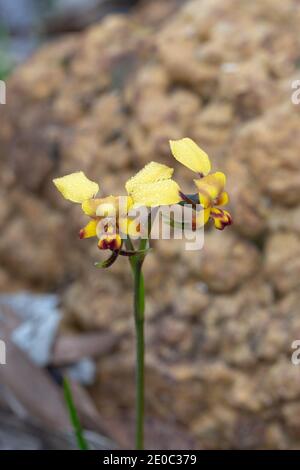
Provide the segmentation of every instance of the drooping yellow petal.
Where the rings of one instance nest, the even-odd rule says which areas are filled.
[[[205,176],[210,172],[211,168],[210,160],[208,156],[192,139],[188,138],[184,138],[179,140],[174,141],[170,140],[170,145],[172,153],[176,160],[183,164],[185,166],[195,172]]]
[[[169,180],[158,181],[154,183],[150,183],[138,185],[134,186],[131,191],[131,196],[135,204],[139,204],[143,206],[152,207],[163,205],[170,205],[178,203],[181,199],[180,194],[179,196],[180,189],[177,183],[171,179],[167,179]]]
[[[99,221],[97,220],[91,220],[84,228],[80,230],[79,235],[79,236],[81,239],[94,237],[97,235],[97,225]]]
[[[218,198],[216,202],[216,205],[221,206],[225,205],[229,203],[229,197],[227,192],[223,191]]]
[[[129,196],[136,186],[170,179],[174,171],[173,169],[165,165],[157,163],[152,161],[148,164],[134,176],[128,180],[125,186]]]
[[[214,220],[214,224],[217,229],[222,230],[227,226],[232,224],[233,220],[231,214],[227,211],[220,209],[216,208],[212,208],[210,213],[210,217]]]
[[[86,177],[82,171],[74,173],[58,178],[54,179],[53,182],[57,188],[66,199],[76,203],[81,203],[95,196],[99,190],[99,187],[97,183],[93,182]]]
[[[209,205],[213,205],[217,199],[223,191],[226,181],[226,177],[224,173],[220,172],[217,172],[204,177],[200,179],[194,180],[199,192],[199,201],[204,207],[208,207]]]

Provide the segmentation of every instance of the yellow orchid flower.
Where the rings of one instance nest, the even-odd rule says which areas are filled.
[[[226,182],[226,177],[224,173],[220,172],[216,172],[206,176],[201,179],[193,180],[198,189],[199,199],[200,204],[204,207],[204,209],[209,211],[209,217],[213,219],[216,229],[223,230],[228,225],[232,225],[232,218],[229,212],[221,209],[216,208],[216,206],[221,206],[226,205],[229,201],[228,193],[224,189]]]
[[[205,224],[210,218],[213,219],[216,228],[222,230],[228,225],[233,223],[232,217],[228,211],[215,207],[226,205],[229,201],[229,197],[226,191],[224,191],[226,180],[225,174],[221,172],[217,172],[209,174],[211,169],[211,164],[208,156],[191,138],[183,138],[182,140],[170,141],[170,147],[174,158],[185,166],[198,174],[200,178],[194,180],[198,189],[199,201],[204,209],[204,214],[200,214]],[[182,198],[188,200],[190,199],[181,192]],[[197,222],[197,215],[195,219]]]
[[[143,206],[152,207],[177,203],[181,200],[179,193],[180,189],[176,182],[170,178],[173,173],[173,169],[161,164],[152,161],[141,170],[126,183],[127,196],[110,196],[103,198],[94,198],[99,190],[98,184],[88,179],[83,172],[78,172],[70,174],[66,176],[54,179],[53,182],[57,188],[66,199],[76,203],[80,203],[84,213],[92,219],[88,223],[79,233],[80,238],[89,238],[97,236],[97,232],[99,232],[99,240],[98,247],[101,249],[110,249],[113,251],[120,249],[122,244],[120,233],[132,236],[138,236],[140,229],[139,225],[129,215],[130,209],[136,206]],[[117,221],[119,222],[112,232],[112,225],[109,223],[110,219]],[[100,223],[104,220],[105,223],[100,234]]]
[[[121,221],[122,225],[122,232],[131,227],[133,221],[127,221],[127,214],[133,203],[132,199],[128,196],[120,197],[110,196],[102,198],[94,198],[99,190],[98,184],[88,179],[83,172],[76,172],[63,177],[54,179],[53,182],[57,188],[66,199],[76,203],[81,203],[82,211],[91,218],[87,225],[80,230],[79,235],[81,239],[89,238],[99,236],[98,248],[102,249],[119,250],[122,244],[122,240],[119,234],[119,226],[114,227],[112,222]],[[105,223],[101,227],[101,221]],[[119,213],[121,207],[123,210]]]
[[[116,214],[118,206],[118,201],[116,197],[110,196],[103,198],[94,198],[99,190],[98,184],[88,179],[82,171],[81,171],[52,180],[53,182],[62,195],[69,201],[81,203],[82,211],[92,219],[88,223],[85,227],[80,230],[79,235],[80,238],[89,238],[97,236],[97,230],[99,226],[99,222]],[[120,249],[122,242],[120,237],[115,234],[111,233],[110,223],[103,227],[104,234],[101,234],[98,245],[100,249],[107,249],[116,250]],[[101,207],[101,215],[99,210]]]

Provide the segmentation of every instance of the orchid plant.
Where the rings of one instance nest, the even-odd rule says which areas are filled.
[[[98,184],[88,179],[83,172],[77,172],[53,180],[56,187],[66,200],[80,204],[83,211],[90,219],[86,226],[80,230],[79,235],[81,239],[95,237],[98,241],[98,248],[110,252],[109,256],[102,262],[95,263],[95,267],[106,268],[112,265],[120,255],[128,257],[133,274],[134,282],[134,314],[136,334],[136,449],[144,449],[144,322],[145,298],[144,279],[142,269],[145,258],[150,249],[151,233],[151,228],[156,209],[161,206],[188,205],[192,208],[192,226],[194,230],[205,225],[209,220],[213,220],[215,228],[222,230],[227,226],[232,224],[232,218],[229,212],[220,207],[227,204],[230,200],[225,190],[226,176],[221,172],[211,173],[211,163],[207,154],[190,138],[184,138],[170,142],[171,151],[176,160],[194,172],[198,176],[194,180],[197,190],[195,194],[187,195],[172,177],[174,170],[167,166],[153,161],[148,164],[126,183],[125,188],[127,192],[126,196],[109,196],[101,198],[97,197],[99,190]],[[147,208],[147,218],[136,217],[136,208]]]

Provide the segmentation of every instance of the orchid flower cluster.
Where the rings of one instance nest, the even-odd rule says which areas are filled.
[[[101,198],[97,197],[99,190],[98,184],[88,179],[82,171],[52,180],[56,187],[67,200],[80,204],[83,211],[90,219],[86,226],[81,229],[79,233],[80,238],[85,239],[93,237],[98,238],[98,249],[103,250],[110,250],[110,256],[103,263],[95,263],[96,267],[106,268],[112,265],[119,255],[128,256],[134,277],[134,314],[136,333],[136,449],[144,449],[144,326],[145,292],[142,268],[146,255],[149,250],[149,240],[151,236],[151,219],[145,234],[143,222],[133,215],[133,208],[147,208],[147,216],[161,206],[189,206],[192,211],[192,229],[196,230],[199,226],[202,227],[211,219],[217,229],[222,230],[227,226],[232,224],[232,218],[229,212],[221,207],[229,203],[229,197],[225,190],[226,178],[225,174],[218,171],[211,174],[211,163],[207,154],[190,138],[185,138],[169,142],[171,151],[175,159],[196,174],[194,181],[196,188],[196,194],[187,195],[173,178],[173,168],[153,161],[148,164],[127,182],[125,186],[127,196],[109,196]],[[79,435],[79,448],[88,448],[83,435]],[[137,249],[133,241],[139,238],[139,245]]]
[[[205,224],[211,219],[217,229],[222,230],[227,226],[232,224],[232,218],[229,212],[219,207],[226,205],[229,201],[228,193],[224,190],[226,182],[226,177],[224,173],[220,172],[211,173],[211,164],[208,156],[190,137],[170,142],[171,151],[176,160],[198,175],[194,182],[198,192],[191,197],[185,194],[176,181],[172,178],[174,170],[168,166],[153,161],[148,164],[127,182],[125,186],[128,196],[109,196],[101,198],[95,196],[99,191],[98,184],[88,179],[82,171],[52,180],[66,200],[81,204],[82,211],[91,219],[79,233],[80,238],[84,239],[98,236],[98,246],[100,250],[109,250],[115,253],[126,254],[121,250],[125,237],[137,237],[141,231],[140,225],[131,214],[132,208],[143,206],[150,208],[181,203],[191,204],[195,209],[194,217],[195,222]],[[204,211],[197,216],[196,205],[200,205]],[[111,223],[112,219],[118,223]]]

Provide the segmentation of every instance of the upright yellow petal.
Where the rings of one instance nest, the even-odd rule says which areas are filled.
[[[214,205],[214,204],[218,198],[222,194],[226,181],[226,177],[224,173],[220,172],[217,172],[200,179],[194,180],[199,192],[199,201],[204,207],[208,207],[208,205]]]
[[[180,189],[177,183],[171,179],[167,179],[169,180],[158,181],[154,183],[143,184],[137,185],[133,187],[131,192],[131,196],[135,204],[139,204],[143,206],[152,207],[163,205],[170,205],[178,203],[181,199],[180,194],[179,196]]]
[[[174,171],[173,169],[165,165],[157,163],[152,161],[148,164],[134,176],[128,180],[125,186],[129,195],[137,185],[159,182],[158,181],[166,180],[171,178]]]
[[[76,203],[81,203],[95,196],[99,190],[99,187],[97,183],[93,182],[86,177],[84,173],[80,171],[80,172],[73,173],[66,176],[54,179],[53,182],[59,191],[61,192],[65,199],[69,200]]]
[[[210,160],[208,156],[192,139],[188,138],[182,138],[184,139],[174,141],[170,140],[170,145],[172,153],[176,160],[178,161],[188,168],[195,172],[205,176],[210,172],[211,168]]]
[[[97,220],[91,220],[84,228],[80,230],[79,235],[79,236],[81,239],[94,237],[97,235],[97,225],[99,221]]]

